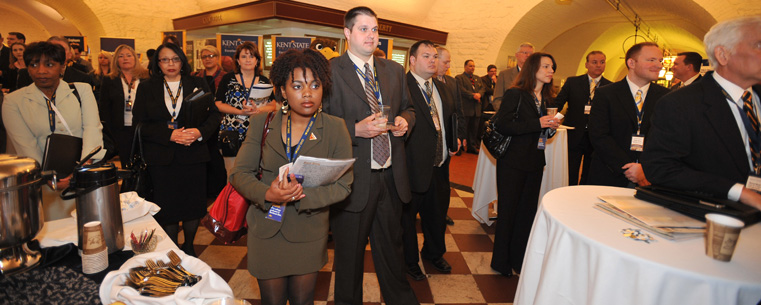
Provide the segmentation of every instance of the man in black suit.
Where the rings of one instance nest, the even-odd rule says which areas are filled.
[[[702,64],[702,56],[696,52],[683,52],[678,54],[674,61],[673,67],[671,68],[674,78],[679,80],[680,82],[670,88],[672,91],[689,85],[701,78],[700,71]]]
[[[445,48],[437,45],[436,49],[438,54],[438,61],[437,66],[436,79],[443,83],[448,90],[458,108],[462,108],[462,97],[458,86],[454,77],[447,75],[447,71],[450,69],[451,61],[451,53]],[[461,139],[465,138],[465,121],[461,111],[458,112],[457,129],[457,147],[461,148],[462,144]],[[456,154],[457,155],[461,155],[461,150],[459,148]],[[448,219],[449,226],[453,224],[448,217]]]
[[[621,81],[599,88],[595,92],[588,124],[589,136],[594,149],[590,167],[589,184],[628,187],[636,185],[649,185],[638,159],[650,128],[650,118],[658,100],[669,91],[665,88],[654,83],[657,79],[662,66],[663,55],[657,44],[649,41],[633,45],[626,53],[627,76]]]
[[[0,33],[0,80],[2,80],[3,72],[9,69],[11,52],[10,47],[3,44],[4,39]]]
[[[417,281],[426,278],[419,265],[419,256],[431,262],[435,269],[443,273],[451,273],[451,266],[442,256],[446,252],[445,239],[446,223],[445,219],[450,200],[449,175],[449,158],[457,149],[456,132],[452,123],[453,114],[460,110],[444,84],[433,78],[437,71],[437,62],[438,54],[432,41],[422,40],[412,45],[410,49],[410,69],[406,78],[410,101],[415,109],[416,125],[407,138],[406,145],[407,161],[412,199],[410,203],[404,206],[402,218],[405,264],[409,275]],[[416,226],[416,217],[419,212],[424,240],[422,249],[419,253]]]
[[[744,187],[750,175],[758,175],[761,162],[758,154],[761,145],[757,122],[759,118],[761,83],[761,55],[757,47],[761,37],[761,16],[750,16],[730,20],[714,25],[705,36],[706,52],[715,72],[706,74],[701,80],[666,96],[657,105],[652,121],[652,126],[642,159],[644,170],[649,180],[654,184],[689,191],[706,193],[718,198],[736,200],[761,210],[761,197],[757,190]]]
[[[495,111],[495,110],[491,102],[493,98],[495,88],[497,79],[497,66],[492,64],[487,67],[487,74],[481,77],[482,84],[484,85],[485,91],[484,95],[481,98],[482,114],[479,121],[478,126],[477,140],[481,140],[485,127],[485,122],[491,118],[493,114],[486,114],[485,111]],[[478,145],[480,146],[480,142]]]
[[[534,53],[534,46],[528,42],[524,42],[519,47],[515,54],[516,62],[516,66],[507,68],[506,70],[501,71],[498,75],[494,93],[494,99],[491,101],[496,111],[498,110],[504,93],[507,89],[511,88],[513,83],[523,66],[527,58]]]
[[[68,67],[64,69],[63,80],[68,83],[79,82],[90,84],[90,86],[94,88],[95,82],[92,76],[80,71],[80,70]],[[71,60],[73,55],[72,55],[70,47],[66,39],[58,36],[52,36],[46,41],[53,43],[59,44],[65,49],[67,62]],[[33,83],[33,82],[26,69],[19,70],[17,88],[25,87]],[[99,97],[98,93],[95,97]]]
[[[460,90],[463,113],[466,124],[465,128],[467,136],[463,145],[467,152],[477,154],[480,146],[480,141],[477,137],[478,124],[482,113],[481,98],[485,94],[485,89],[479,77],[474,75],[475,67],[474,61],[469,59],[464,62],[464,72],[456,77],[457,83]]]
[[[374,265],[383,298],[387,304],[419,304],[406,277],[402,251],[402,237],[401,218],[403,202],[409,202],[411,197],[404,144],[404,137],[409,129],[413,128],[415,121],[415,112],[407,97],[407,87],[403,67],[392,61],[372,56],[378,44],[378,24],[376,14],[368,7],[356,7],[346,12],[344,33],[348,43],[348,51],[330,61],[333,84],[331,97],[322,106],[326,113],[344,118],[353,144],[353,155],[356,159],[353,170],[356,178],[349,198],[331,207],[331,224],[335,246],[335,285],[334,295],[336,304],[362,304],[364,254],[367,241],[369,237]],[[388,122],[377,115],[380,105],[392,107]]]
[[[568,78],[555,100],[555,105],[560,111],[568,103],[568,108],[565,115],[564,125],[574,127],[574,129],[569,129],[567,139],[568,153],[569,185],[587,184],[588,174],[593,148],[589,138],[587,126],[590,111],[592,107],[592,101],[596,88],[610,84],[612,82],[602,76],[606,66],[606,55],[600,51],[591,51],[586,57],[586,63],[587,73],[577,76]],[[578,175],[581,167],[581,176]]]

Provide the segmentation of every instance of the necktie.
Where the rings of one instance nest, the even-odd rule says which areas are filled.
[[[429,81],[425,81],[425,93],[427,96],[427,100],[429,104],[430,112],[433,121],[437,132],[436,149],[435,151],[434,166],[439,166],[443,160],[443,149],[442,136],[441,125],[436,105],[432,98],[432,89]]]
[[[589,100],[591,101],[594,97],[595,92],[597,85],[597,81],[593,79],[590,82],[590,96]]]
[[[742,96],[743,106],[743,110],[748,118],[750,123],[751,128],[747,131],[756,135],[758,135],[759,129],[759,123],[757,119],[756,112],[753,105],[751,93],[749,91],[745,91]],[[761,143],[755,143],[754,139],[758,137],[749,136],[749,145],[751,152],[751,158],[755,167],[757,167],[758,161],[761,160]],[[753,170],[758,174],[758,170],[754,168]]]
[[[437,79],[442,82],[445,83],[446,83],[444,76],[440,75],[436,77],[438,78]]]
[[[638,90],[635,95],[635,101],[638,111],[641,112],[642,110],[643,103],[642,96],[643,93],[642,90]]]
[[[373,158],[379,165],[383,166],[389,158],[390,152],[388,133],[384,133],[371,139],[373,150]],[[380,112],[379,102],[373,89],[376,85],[374,82],[375,79],[372,71],[368,63],[365,63],[364,67],[365,69],[365,73],[364,77],[365,83],[364,87],[367,98],[367,102],[373,112],[376,113]],[[390,120],[394,118],[387,118]]]

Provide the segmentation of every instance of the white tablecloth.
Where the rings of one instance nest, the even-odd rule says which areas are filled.
[[[77,220],[73,217],[69,217],[62,219],[56,220],[44,223],[43,229],[39,232],[36,238],[40,243],[41,247],[59,246],[68,243],[78,244],[77,228],[76,226]],[[125,242],[124,251],[131,251],[131,246],[129,239],[130,233],[133,232],[137,235],[145,229],[156,229],[155,233],[163,237],[158,243],[155,251],[162,251],[171,249],[176,251],[180,249],[167,237],[166,233],[160,226],[152,216],[148,214],[128,222],[124,223],[124,232]]]
[[[634,195],[633,189],[598,186],[572,186],[551,191],[543,198],[532,229],[514,303],[518,305],[537,304],[561,305],[566,304],[588,305],[711,304],[721,305],[740,304],[757,304],[761,298],[761,223],[745,228],[741,233],[732,262],[720,262],[705,255],[703,238],[674,242],[659,238],[654,242],[649,244],[623,237],[620,230],[634,226],[593,208],[599,195]]]
[[[488,218],[489,203],[497,199],[496,161],[487,150],[482,143],[479,154],[473,184],[474,196],[473,200],[472,215],[475,219],[490,226],[493,222]],[[560,127],[557,131],[555,136],[549,139],[545,151],[545,156],[547,164],[544,169],[542,184],[540,191],[540,199],[546,193],[556,188],[568,185],[567,129]]]

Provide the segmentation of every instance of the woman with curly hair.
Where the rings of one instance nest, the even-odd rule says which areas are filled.
[[[327,245],[329,214],[329,206],[346,198],[350,193],[353,174],[350,170],[336,181],[327,185],[315,187],[302,187],[293,174],[285,173],[288,178],[278,179],[278,173],[281,166],[295,161],[299,155],[324,158],[345,159],[352,157],[351,139],[343,119],[320,112],[323,99],[330,94],[331,83],[329,65],[326,59],[316,51],[309,49],[301,51],[291,50],[277,58],[270,73],[278,100],[288,105],[289,110],[272,114],[262,113],[251,117],[250,131],[240,150],[230,177],[231,184],[254,205],[247,212],[248,234],[248,268],[251,274],[257,278],[262,298],[262,304],[313,304],[317,272],[327,263]],[[269,135],[262,144],[263,131],[265,122],[271,116]],[[271,211],[279,211],[283,218],[273,219],[267,215]],[[261,178],[255,177],[260,164],[263,170]]]

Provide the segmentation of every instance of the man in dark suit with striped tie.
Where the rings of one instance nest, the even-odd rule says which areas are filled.
[[[657,105],[652,120],[652,128],[642,156],[643,167],[648,178],[653,184],[688,191],[699,192],[719,198],[738,201],[761,210],[761,196],[756,189],[746,187],[749,177],[761,174],[761,135],[758,124],[761,105],[759,98],[761,90],[761,54],[758,47],[761,40],[761,16],[748,16],[725,21],[714,25],[705,36],[704,42],[711,66],[715,68],[715,72],[706,74],[700,81],[665,96]]]

